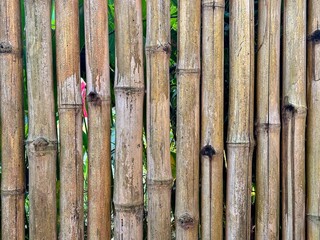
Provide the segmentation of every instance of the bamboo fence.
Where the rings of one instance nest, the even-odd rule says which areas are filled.
[[[280,1],[254,0],[225,1],[193,0],[168,1],[162,0],[86,0],[67,1],[1,0],[0,5],[0,47],[1,213],[1,239],[205,239],[320,239],[319,215],[320,153],[319,107],[320,3],[315,0]],[[81,71],[86,82],[86,103],[82,94]],[[175,97],[177,101],[177,112],[172,112]],[[85,181],[84,170],[88,167],[88,182]],[[82,110],[88,108],[88,118]],[[85,59],[81,59],[81,50],[85,55]],[[115,131],[110,123],[115,121]],[[88,156],[88,166],[83,163]],[[84,201],[87,190],[88,202]],[[88,132],[83,128],[88,124]]]

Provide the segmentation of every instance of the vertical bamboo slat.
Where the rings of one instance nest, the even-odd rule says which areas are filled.
[[[283,70],[282,123],[283,128],[282,133],[282,239],[305,239],[305,134],[306,112],[306,0],[301,0],[293,1],[287,0],[284,3],[284,17]]]
[[[307,223],[307,239],[320,239],[320,196],[319,192],[320,180],[320,163],[319,159],[320,155],[320,124],[319,126],[320,107],[318,103],[318,99],[320,95],[320,28],[320,2],[316,0],[313,0],[308,2],[308,59],[307,77],[308,85],[308,106],[307,139],[307,199],[306,211]]]
[[[52,67],[52,51],[51,28],[51,0],[41,1],[25,0],[26,26],[27,66],[27,73],[29,116],[29,131],[27,143],[27,148],[29,164],[29,179],[30,223],[30,239],[36,240],[45,239],[57,239],[56,226],[56,168],[57,146],[56,128],[54,104]]]
[[[115,16],[116,38],[116,74],[115,79],[116,117],[116,155],[114,203],[115,207],[115,239],[143,239],[143,197],[142,174],[142,147],[143,106],[144,88],[143,59],[143,46],[142,11],[141,0],[134,0],[130,1],[122,0],[115,0]]]
[[[256,207],[256,239],[279,239],[280,187],[280,99],[280,29],[281,7],[281,1],[265,1],[259,1],[258,59],[257,70],[257,125],[256,129],[257,135],[257,161],[256,165],[257,169],[256,174],[257,184]]]
[[[253,131],[254,70],[254,55],[253,20],[254,0],[239,0],[230,2],[230,63],[229,108],[229,120],[227,142],[227,159],[228,163],[227,184],[227,198],[226,202],[227,206],[226,219],[226,239],[250,239],[251,213],[251,189],[252,167],[252,155],[254,146]]]
[[[83,184],[82,151],[82,104],[80,90],[80,65],[79,32],[78,1],[56,0],[56,36],[57,66],[58,92],[59,125],[60,133],[60,178],[61,182],[60,199],[60,239],[83,239],[84,235],[83,230]]]
[[[180,0],[178,14],[178,52],[177,75],[177,143],[176,176],[176,239],[198,239],[199,210],[199,185],[200,129],[199,123],[200,103],[200,50],[201,0]]]
[[[148,187],[148,239],[171,239],[171,192],[172,180],[170,156],[170,101],[169,86],[170,82],[169,75],[169,65],[171,48],[170,41],[170,1],[149,0],[147,4],[147,41],[146,46],[147,68],[147,140],[148,146],[147,150],[148,164],[148,177],[147,181]]]
[[[0,2],[0,77],[1,101],[0,105],[1,113],[1,178],[1,231],[0,238],[5,239],[24,239],[24,193],[25,189],[24,172],[24,148],[23,141],[24,137],[23,112],[23,96],[22,59],[21,50],[22,52],[21,39],[20,1],[16,0],[5,0]]]
[[[224,67],[224,12],[225,0],[214,1],[202,0],[202,94],[201,133],[201,156],[202,154],[201,163],[202,168],[201,171],[201,232],[202,239],[223,239],[223,151],[224,153],[223,130],[224,115],[223,111]]]
[[[88,137],[89,176],[88,185],[88,239],[111,239],[111,173],[110,150],[110,112],[111,98],[110,93],[109,58],[108,33],[108,8],[106,0],[89,0],[84,2],[85,6],[86,56],[87,95],[88,107],[88,126],[89,130]]]

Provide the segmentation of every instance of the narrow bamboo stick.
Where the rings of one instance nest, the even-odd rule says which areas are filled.
[[[56,0],[56,39],[58,94],[59,124],[60,138],[60,199],[60,239],[84,239],[83,226],[83,186],[82,141],[82,106],[80,88],[80,67],[79,30],[78,1],[74,1]]]
[[[143,44],[142,11],[141,0],[125,1],[127,0],[115,0],[115,7],[116,45],[116,67],[115,86],[116,108],[116,158],[114,198],[115,212],[115,239],[143,239],[143,199],[142,176],[142,147],[143,106],[144,90],[143,57]]]
[[[254,145],[253,133],[254,77],[254,37],[253,20],[254,0],[239,0],[230,2],[230,63],[229,108],[229,117],[227,143],[227,159],[228,163],[227,184],[227,190],[226,235],[226,239],[250,239],[251,221],[251,189],[252,167],[252,156]]]
[[[201,0],[179,0],[178,33],[178,52],[177,75],[177,139],[176,194],[176,239],[198,239],[199,210],[199,184],[200,128],[199,123],[200,119],[199,115],[200,111],[200,50]]]
[[[280,29],[281,7],[281,1],[268,1],[264,0],[259,2],[258,48],[257,73],[257,125],[256,129],[257,135],[257,151],[256,174],[257,184],[256,207],[256,239],[279,239],[280,199],[280,103]]]
[[[160,1],[156,0],[149,0],[147,7],[147,38],[146,47],[147,69],[147,140],[148,146],[147,150],[148,166],[148,177],[147,181],[148,187],[148,239],[171,239],[171,192],[172,180],[170,154],[170,99],[169,86],[170,82],[169,75],[169,65],[171,48],[170,41],[170,1],[164,0]]]
[[[110,149],[111,145],[110,140],[110,112],[111,98],[110,94],[109,57],[108,34],[108,11],[107,1],[103,0],[89,0],[84,2],[85,6],[85,25],[86,37],[85,41],[86,47],[86,65],[87,87],[88,115],[88,152],[89,162],[88,197],[88,239],[111,239],[111,174]]]
[[[54,104],[52,61],[51,18],[51,0],[43,1],[25,0],[26,30],[27,60],[27,78],[28,90],[29,130],[27,144],[27,148],[29,164],[29,179],[30,223],[30,232],[29,237],[34,240],[47,239],[57,239],[56,226],[56,167],[57,147],[56,126]]]
[[[202,0],[202,95],[201,118],[201,156],[201,168],[201,233],[202,239],[223,239],[223,154],[224,150],[223,129],[224,115],[223,111],[224,99],[224,73],[224,10],[225,0],[216,1]]]
[[[0,105],[1,113],[1,165],[2,169],[1,190],[1,235],[2,239],[24,239],[25,232],[24,225],[24,193],[25,189],[24,168],[24,148],[23,141],[24,137],[23,110],[23,95],[22,58],[21,52],[22,52],[21,36],[20,1],[16,0],[5,0],[0,2],[0,79],[1,101]]]
[[[282,239],[305,239],[305,134],[306,112],[306,0],[300,0],[294,1],[286,0],[284,3],[284,20],[283,53],[283,85],[282,108],[282,199]]]
[[[319,123],[320,109],[318,102],[318,99],[320,95],[320,36],[320,2],[313,0],[308,2],[308,64],[307,68],[308,94],[308,106],[307,139],[307,198],[306,212],[307,218],[307,239],[320,239],[320,197],[319,193],[320,179],[320,164],[319,160],[320,156],[320,127]]]

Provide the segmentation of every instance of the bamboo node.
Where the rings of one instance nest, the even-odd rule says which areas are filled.
[[[1,195],[4,196],[11,196],[24,195],[25,193],[25,189],[23,188],[21,189],[7,190],[3,190],[2,188],[1,193]]]
[[[319,215],[307,214],[306,213],[307,219],[308,220],[313,221],[320,222],[320,216]]]
[[[184,229],[189,229],[195,226],[195,220],[190,214],[186,213],[185,213],[179,217],[178,220],[178,224]]]
[[[26,143],[27,145],[31,145],[29,147],[30,150],[35,151],[45,151],[56,150],[57,141],[55,140],[50,140],[44,137],[39,137],[33,140],[27,140]]]
[[[215,149],[210,145],[208,144],[202,148],[200,152],[200,153],[202,156],[206,156],[209,157],[210,160],[212,160],[213,155],[217,154],[216,153]]]
[[[320,29],[315,30],[312,34],[310,34],[307,38],[307,40],[315,43],[320,43]]]
[[[218,2],[214,1],[210,2],[208,2],[202,3],[202,7],[205,8],[214,8],[212,9],[216,8],[220,8],[224,9],[225,8],[225,4],[223,3]]]
[[[9,53],[13,52],[13,49],[11,44],[7,42],[0,42],[0,53]]]
[[[181,74],[189,74],[187,73],[194,74],[199,74],[200,72],[200,68],[185,69],[181,68],[177,68],[176,71],[176,72],[178,75]]]

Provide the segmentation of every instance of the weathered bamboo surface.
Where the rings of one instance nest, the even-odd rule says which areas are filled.
[[[57,223],[56,202],[56,170],[57,148],[56,125],[54,102],[53,83],[52,60],[51,19],[51,1],[47,0],[41,1],[25,0],[26,28],[27,68],[29,130],[27,143],[27,147],[29,166],[29,190],[30,212],[29,222],[30,226],[29,234],[30,239],[36,240],[45,239],[57,239],[56,225]]]
[[[84,2],[85,6],[86,54],[87,99],[88,105],[88,154],[89,162],[88,197],[88,239],[111,239],[111,185],[110,138],[110,115],[111,111],[110,108],[111,100],[110,93],[109,60],[108,31],[108,8],[106,0],[89,0]]]
[[[308,2],[308,47],[307,86],[308,107],[307,138],[307,171],[306,169],[307,177],[307,194],[306,198],[307,200],[306,207],[307,239],[320,239],[320,196],[319,192],[320,180],[320,163],[319,159],[320,155],[320,123],[319,119],[320,113],[320,107],[318,103],[320,94],[320,28],[320,2],[314,0]]]
[[[283,81],[282,112],[282,208],[282,239],[305,239],[305,135],[306,113],[306,0],[290,1],[288,0],[284,2],[284,24],[283,47]]]
[[[256,120],[257,148],[256,154],[257,158],[256,169],[257,188],[256,203],[256,239],[279,239],[280,199],[280,127],[281,123],[280,116],[280,31],[281,5],[281,1],[264,1],[259,1],[258,57],[257,72],[257,116]]]
[[[170,83],[169,74],[169,65],[171,49],[170,40],[170,1],[149,0],[147,6],[147,34],[146,51],[147,73],[147,138],[148,146],[147,150],[148,166],[148,176],[147,180],[148,188],[148,239],[171,239],[171,195],[172,179],[170,155],[170,98],[169,87]]]
[[[5,0],[0,2],[0,77],[1,101],[0,105],[1,113],[1,204],[1,231],[0,238],[5,239],[25,239],[24,218],[24,202],[25,182],[24,171],[25,167],[24,160],[24,146],[23,141],[24,137],[23,110],[23,89],[22,66],[22,45],[20,35],[21,28],[20,5],[20,1],[16,0]]]
[[[144,80],[143,63],[143,38],[142,11],[141,0],[125,1],[127,0],[115,0],[116,51],[116,66],[115,87],[116,109],[117,114],[116,123],[116,155],[114,205],[115,205],[115,239],[143,239],[143,196],[142,173],[142,151],[143,147],[142,138],[143,116]]]
[[[254,40],[253,17],[254,0],[230,1],[230,72],[229,95],[229,114],[227,144],[227,159],[228,163],[227,182],[226,239],[250,239],[251,225],[251,189],[252,167],[252,155],[254,146],[253,129],[254,93]]]
[[[176,171],[176,208],[175,212],[176,220],[176,239],[198,239],[199,209],[199,170],[200,128],[199,124],[200,118],[200,51],[201,0],[182,0],[179,1],[178,22],[178,42],[177,83],[177,148]]]
[[[224,112],[223,108],[224,102],[224,16],[225,0],[214,1],[202,0],[202,83],[201,128],[201,216],[201,239],[207,240],[216,239],[223,240],[223,174],[224,132],[223,128],[224,124]]]
[[[80,89],[80,69],[79,26],[78,1],[56,0],[56,41],[58,93],[59,126],[60,138],[60,230],[59,239],[84,239],[83,194],[83,174],[82,151],[82,105]]]

